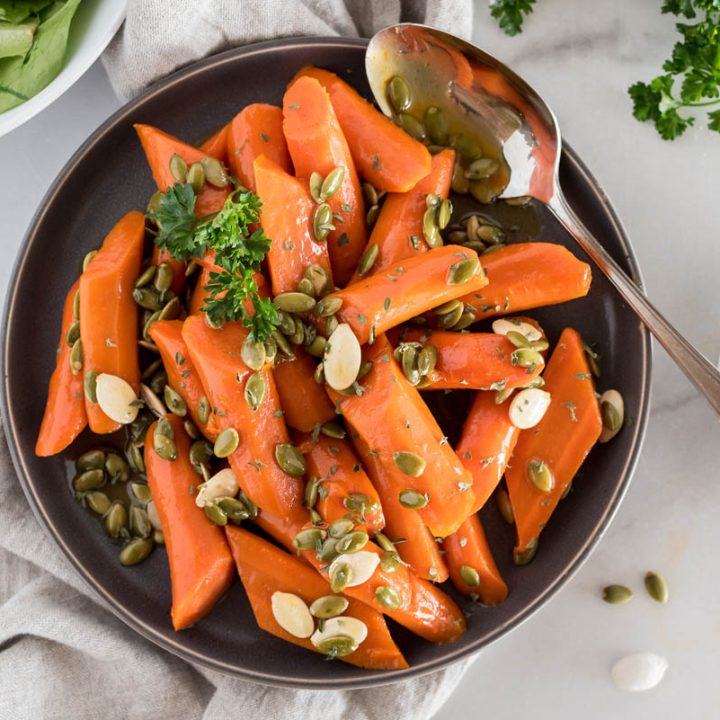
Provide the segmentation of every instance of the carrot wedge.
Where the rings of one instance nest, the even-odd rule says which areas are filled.
[[[148,482],[165,538],[170,569],[172,590],[172,622],[175,630],[186,628],[207,615],[230,586],[234,573],[232,557],[222,530],[208,519],[202,509],[197,506],[189,489],[198,483],[198,477],[189,460],[190,441],[184,430],[181,418],[170,414],[167,418],[172,425],[177,453],[175,461],[165,460],[157,454],[151,441],[145,443],[145,460]],[[148,439],[152,438],[157,424],[153,422],[148,431]]]
[[[83,377],[82,372],[73,373],[69,361],[71,349],[66,340],[68,331],[75,321],[73,310],[75,296],[79,288],[79,279],[72,286],[67,294],[63,309],[60,337],[56,354],[56,366],[51,376],[45,410],[35,447],[35,455],[43,457],[54,455],[68,447],[87,425],[87,416],[84,399]]]
[[[294,357],[278,362],[273,371],[281,405],[287,425],[302,432],[311,432],[317,425],[321,425],[335,418],[335,410],[322,385],[316,383],[313,377],[317,363],[300,347],[293,348]]]
[[[227,138],[227,154],[231,170],[244,186],[256,192],[253,163],[262,154],[288,173],[294,172],[283,131],[283,117],[281,108],[270,104],[257,103],[246,106],[230,123]]]
[[[478,291],[486,285],[487,281],[474,251],[460,246],[447,245],[410,258],[385,272],[361,280],[332,294],[343,301],[337,317],[350,325],[361,344],[368,342],[372,335],[378,335],[432,308],[469,292]],[[456,283],[455,269],[464,267],[461,262],[478,262],[476,273],[462,282]]]
[[[449,568],[452,581],[457,590],[465,595],[477,595],[481,602],[487,605],[497,605],[508,596],[508,589],[500,574],[493,557],[478,515],[472,513],[457,532],[443,540],[443,548],[446,552],[445,558]],[[472,584],[476,578],[478,584]]]
[[[495,394],[490,392],[477,392],[464,424],[461,437],[456,447],[456,451],[466,469],[471,472],[473,479],[473,492],[476,500],[471,512],[476,512],[485,505],[502,478],[514,449],[520,432],[510,421],[508,411],[509,401],[499,404],[495,403]]]
[[[253,163],[257,193],[262,202],[261,224],[271,242],[267,258],[273,292],[275,295],[295,290],[307,267],[312,264],[318,264],[331,273],[327,245],[314,239],[312,228],[315,204],[310,195],[306,181],[293,177],[267,157],[261,156]]]
[[[228,458],[233,471],[250,499],[260,507],[274,514],[293,516],[299,512],[304,517],[302,480],[285,473],[275,460],[276,445],[288,443],[288,433],[281,413],[277,392],[271,370],[267,368],[260,371],[265,387],[264,399],[256,410],[252,409],[245,398],[245,385],[253,374],[240,357],[240,350],[250,331],[237,322],[228,322],[219,330],[212,330],[201,316],[188,316],[183,325],[182,336],[193,364],[199,375],[220,432],[229,428],[236,429],[240,440],[238,447]]]
[[[371,449],[361,436],[353,437],[353,442],[379,496],[385,518],[384,534],[393,542],[397,542],[396,549],[401,558],[418,576],[434,582],[444,582],[448,577],[448,570],[440,551],[440,547],[417,511],[401,506],[395,484],[380,459],[370,452]]]
[[[471,475],[462,465],[416,388],[411,385],[392,356],[392,349],[385,336],[380,336],[374,344],[364,347],[363,360],[372,362],[372,368],[362,380],[364,390],[361,395],[341,395],[328,387],[328,392],[350,427],[352,438],[356,434],[368,445],[369,452],[376,453],[395,496],[407,490],[413,490],[427,501],[416,510],[435,537],[444,537],[456,531],[468,515],[474,502]],[[412,468],[406,460],[415,460]],[[407,458],[408,452],[418,459]]]
[[[315,78],[301,76],[291,82],[284,96],[283,105],[283,128],[297,176],[309,180],[313,172],[318,172],[324,179],[337,167],[344,168],[344,177],[339,187],[326,201],[332,211],[335,228],[327,236],[328,249],[335,279],[339,286],[345,286],[354,271],[367,243],[367,231],[363,195],[353,159],[326,90]]]
[[[580,335],[574,329],[566,328],[562,333],[544,372],[545,390],[551,394],[550,405],[543,418],[535,428],[521,433],[505,475],[518,533],[517,554],[533,548],[540,533],[589,452],[600,436],[602,425],[599,405]],[[546,493],[534,485],[528,471],[541,464],[549,470],[553,479],[552,488]]]
[[[213,157],[226,164],[228,160],[227,154],[228,136],[230,129],[230,122],[212,134],[209,138],[199,145],[198,149],[207,156]]]
[[[139,137],[158,190],[164,192],[178,181],[170,170],[170,160],[175,153],[182,158],[188,166],[195,162],[201,161],[207,154],[152,126],[141,124],[134,124],[135,129]],[[195,208],[196,215],[200,217],[220,210],[223,206],[229,192],[229,188],[218,188],[206,182],[202,190],[197,197]]]
[[[206,423],[202,422],[198,408],[201,401],[205,396],[204,389],[197,371],[194,366],[187,350],[187,346],[182,337],[183,320],[162,320],[152,324],[149,333],[159,350],[168,379],[168,384],[183,398],[194,423],[209,440],[214,441],[219,433],[214,415],[211,415]]]
[[[386,615],[415,634],[430,642],[443,643],[455,640],[465,632],[466,626],[464,615],[456,603],[437,586],[417,576],[402,564],[392,573],[378,565],[372,577],[366,582],[356,586],[348,587],[343,591],[344,595],[358,600]],[[304,526],[294,524],[286,518],[279,518],[261,512],[255,521],[262,529],[292,552],[296,551],[293,545],[293,538]],[[396,592],[401,603],[397,609],[389,610],[376,599],[376,589],[385,585]],[[300,556],[317,570],[321,577],[328,583],[327,563],[320,561],[314,551],[301,551]],[[371,541],[362,549],[383,556],[380,548]]]
[[[556,304],[585,296],[589,291],[591,280],[591,267],[579,260],[563,246],[550,243],[535,242],[513,244],[482,256],[482,263],[490,283],[480,292],[473,291],[461,299],[475,310],[477,319],[518,312],[524,310]]]
[[[122,218],[104,239],[102,247],[83,273],[80,280],[80,334],[83,351],[83,372],[106,373],[121,377],[138,391],[140,375],[138,360],[137,329],[138,309],[132,295],[141,266],[145,233],[144,215],[137,211],[132,211]],[[106,416],[97,403],[86,397],[85,402],[90,429],[97,434],[111,433],[121,426]]]
[[[513,364],[512,359],[516,347],[504,336],[493,333],[462,333],[438,330],[427,330],[416,328],[408,328],[400,334],[403,342],[434,346],[437,351],[437,361],[435,369],[428,374],[425,390],[466,389],[485,390],[498,390],[521,387],[527,384],[537,377],[543,369],[543,365],[532,366],[528,368]]]
[[[319,481],[317,509],[323,519],[329,524],[351,512],[357,511],[370,536],[382,530],[385,524],[382,507],[378,493],[360,464],[349,444],[344,440],[332,438],[321,435],[314,441],[309,434],[299,436],[297,445],[306,458],[309,478],[315,478]],[[363,506],[358,502],[367,499]]]
[[[378,245],[378,257],[367,274],[376,274],[418,253],[426,253],[428,248],[423,235],[423,217],[427,208],[427,196],[431,194],[437,195],[443,199],[448,197],[454,164],[455,152],[451,149],[446,149],[432,157],[431,172],[406,193],[389,193],[385,199],[369,240],[369,245]],[[356,282],[360,277],[355,273],[352,282]]]
[[[291,634],[279,624],[272,611],[272,597],[276,592],[288,593],[298,596],[309,606],[317,599],[328,594],[327,583],[314,571],[303,562],[266,541],[240,528],[227,526],[226,531],[237,569],[250,601],[258,626],[267,632],[291,643],[315,652],[319,652],[309,638],[300,638]],[[382,615],[356,599],[349,598],[349,604],[342,616],[356,618],[364,623],[368,630],[367,637],[354,652],[339,659],[362,668],[381,670],[405,669],[408,664],[392,638]]]
[[[431,157],[426,147],[406,133],[359,95],[355,90],[333,73],[309,66],[300,70],[295,77],[307,76],[317,79],[327,91],[349,146],[359,174],[379,190],[390,192],[407,192],[431,171]]]

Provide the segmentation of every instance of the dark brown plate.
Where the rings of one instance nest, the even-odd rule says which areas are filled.
[[[512,592],[500,607],[487,608],[462,602],[469,616],[468,634],[453,644],[433,646],[393,626],[394,633],[411,666],[409,670],[395,673],[363,671],[339,662],[331,663],[258,630],[242,587],[238,581],[212,614],[193,628],[175,634],[169,619],[170,589],[165,553],[159,549],[141,566],[125,570],[117,563],[117,549],[104,536],[95,519],[74,500],[66,485],[66,458],[38,459],[32,453],[43,410],[47,383],[54,361],[63,298],[78,272],[84,254],[99,243],[116,220],[130,209],[143,208],[154,186],[132,124],[136,122],[152,123],[190,142],[207,135],[252,101],[280,103],[285,84],[302,65],[313,63],[336,71],[367,96],[363,41],[335,39],[292,39],[251,46],[215,56],[175,74],[117,112],[84,143],[52,185],[33,220],[17,258],[4,315],[3,371],[4,375],[3,419],[20,482],[38,519],[89,584],[127,624],[162,647],[186,659],[231,674],[270,684],[310,688],[369,687],[438,669],[475,652],[517,626],[545,602],[568,580],[588,555],[607,526],[626,489],[639,452],[647,417],[651,359],[648,335],[598,271],[587,298],[534,313],[554,341],[564,325],[574,326],[603,352],[603,376],[599,387],[621,389],[626,401],[627,427],[610,443],[593,450],[570,497],[562,503],[543,534],[538,555],[530,566],[517,568],[511,564],[512,530],[499,519],[493,503],[483,512],[492,546]],[[574,153],[566,148],[561,164],[562,184],[575,211],[628,272],[638,277],[639,272],[630,245],[605,195]],[[566,245],[581,258],[582,254],[546,212],[531,208],[526,216],[540,223],[542,239]],[[466,395],[456,393],[446,396],[442,414],[454,426],[462,416]],[[502,212],[502,202],[488,214]]]

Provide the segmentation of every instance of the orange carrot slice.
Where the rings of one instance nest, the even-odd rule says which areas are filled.
[[[230,122],[211,135],[206,141],[199,145],[198,149],[207,156],[213,157],[226,164],[228,160],[227,155],[228,136],[230,129]]]

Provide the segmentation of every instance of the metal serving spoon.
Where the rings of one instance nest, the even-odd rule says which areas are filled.
[[[376,33],[370,41],[366,56],[366,68],[371,88],[380,107],[388,116],[395,113],[388,100],[388,82],[397,75],[405,80],[413,92],[413,105],[422,111],[432,106],[439,108],[449,121],[452,130],[472,139],[482,148],[484,157],[495,158],[499,164],[496,187],[487,189],[500,198],[530,196],[546,204],[565,228],[602,272],[686,375],[706,397],[716,412],[720,413],[720,372],[679,333],[648,300],[634,281],[628,277],[576,215],[563,196],[558,174],[561,151],[561,135],[554,113],[532,87],[496,59],[467,42],[447,33],[418,24],[399,24]]]

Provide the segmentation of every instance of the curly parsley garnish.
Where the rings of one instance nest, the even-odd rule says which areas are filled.
[[[196,197],[191,186],[176,183],[164,194],[153,217],[159,229],[154,241],[157,246],[170,252],[176,259],[185,261],[194,258],[202,258],[208,251],[214,251],[214,262],[222,271],[210,273],[210,281],[206,287],[209,297],[203,309],[212,324],[219,327],[225,321],[242,320],[244,326],[251,328],[251,335],[254,340],[261,341],[268,337],[279,323],[277,309],[270,299],[261,297],[254,277],[270,247],[270,242],[261,227],[251,232],[251,226],[259,222],[261,202],[257,196],[245,188],[239,188],[230,194],[219,212],[199,218],[195,216]],[[249,298],[254,312],[249,312],[245,305]]]
[[[490,9],[492,17],[496,19],[502,30],[508,35],[513,36],[522,32],[522,28],[525,17],[533,12],[535,0],[493,0],[490,4]]]

